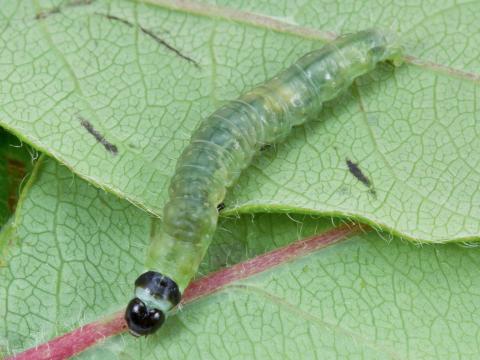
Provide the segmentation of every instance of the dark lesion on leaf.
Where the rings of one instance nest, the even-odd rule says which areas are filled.
[[[225,203],[223,202],[219,204],[218,203],[217,208],[218,212],[221,212],[224,208],[225,210]]]
[[[64,4],[50,8],[50,9],[43,10],[39,12],[35,15],[35,19],[38,20],[42,20],[56,14],[62,13],[62,9],[73,7],[84,6],[92,4],[95,0],[70,0],[72,1],[68,1]]]
[[[96,12],[95,14],[103,17],[109,20],[118,22],[132,28],[136,28],[142,32],[142,33],[151,38],[159,44],[163,46],[167,49],[188,62],[192,63],[195,67],[199,68],[200,66],[198,62],[192,58],[186,55],[165,40],[160,37],[151,30],[140,25],[132,23],[128,20],[114,15],[103,13]]]
[[[88,120],[80,116],[78,116],[79,119],[82,126],[101,144],[105,147],[105,149],[113,155],[117,155],[118,154],[118,150],[117,146],[113,144],[106,140],[104,136],[98,132]]]
[[[374,196],[376,196],[376,192],[373,185],[372,181],[366,176],[360,168],[358,164],[347,158],[346,157],[346,162],[349,172],[359,181],[368,188],[370,193]]]
[[[20,185],[24,178],[26,174],[26,167],[24,163],[16,159],[8,158],[8,156],[6,160],[7,164],[7,171],[9,179],[9,186],[7,204],[8,208],[11,213],[14,213],[17,205]]]

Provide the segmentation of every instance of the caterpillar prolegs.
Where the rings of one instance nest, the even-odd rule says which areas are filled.
[[[189,144],[178,159],[175,172],[169,186],[169,199],[164,208],[162,234],[151,244],[146,263],[147,268],[151,270],[141,275],[135,282],[135,297],[128,305],[125,318],[133,335],[146,335],[152,333],[161,326],[167,313],[179,303],[183,291],[195,273],[210,243],[215,230],[218,216],[217,205],[223,201],[227,188],[235,182],[243,169],[247,167],[262,145],[278,142],[285,138],[294,126],[300,125],[319,112],[324,102],[332,99],[351,85],[356,78],[374,69],[377,63],[388,60],[397,65],[401,63],[402,49],[383,32],[373,29],[343,36],[321,48],[304,55],[298,61],[269,80],[247,92],[235,100],[228,102],[208,117],[194,133]]]

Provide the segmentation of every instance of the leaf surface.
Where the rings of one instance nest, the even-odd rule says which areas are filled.
[[[274,74],[311,49],[318,48],[335,33],[344,33],[375,26],[397,33],[407,49],[407,64],[396,70],[386,65],[358,81],[350,92],[332,103],[312,122],[294,130],[286,142],[264,152],[245,173],[226,199],[227,214],[268,211],[339,216],[359,219],[408,239],[427,242],[465,241],[478,238],[480,230],[478,151],[480,147],[478,97],[479,75],[475,73],[480,57],[478,46],[479,26],[474,15],[480,11],[478,2],[422,2],[420,6],[400,5],[392,1],[383,1],[380,7],[369,2],[331,1],[223,1],[218,4],[183,1],[153,0],[143,3],[124,1],[23,1],[5,2],[0,11],[1,36],[0,68],[0,124],[37,148],[51,155],[83,178],[159,216],[167,195],[167,185],[176,160],[199,122],[217,107]],[[347,160],[356,163],[374,184],[376,197],[348,171]]]
[[[142,359],[286,357],[335,357],[344,356],[372,358],[442,358],[455,356],[474,357],[478,348],[480,282],[478,278],[478,248],[467,249],[454,245],[435,245],[420,247],[394,239],[387,241],[374,232],[344,241],[246,279],[232,283],[219,292],[190,304],[169,320],[157,335],[137,340],[128,335],[113,338],[79,356],[84,359]],[[50,339],[80,325],[107,315],[122,308],[131,296],[131,285],[142,267],[143,253],[151,233],[152,219],[133,205],[90,185],[54,161],[46,159],[38,164],[38,170],[23,193],[15,224],[17,237],[0,272],[0,307],[1,313],[0,336],[5,353],[17,352]],[[262,214],[223,220],[201,271],[206,273],[222,266],[249,258],[292,241],[327,229],[331,224],[329,219]]]

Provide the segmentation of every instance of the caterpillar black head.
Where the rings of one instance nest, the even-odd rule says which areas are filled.
[[[126,309],[125,315],[125,319],[132,335],[137,336],[152,334],[162,325],[165,319],[165,314],[179,303],[181,298],[181,294],[177,285],[172,279],[157,272],[152,271],[148,271],[139,276],[135,282],[135,298],[130,301]]]

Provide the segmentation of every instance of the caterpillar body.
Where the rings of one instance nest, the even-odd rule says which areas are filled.
[[[218,205],[223,201],[227,188],[235,182],[243,169],[247,167],[263,145],[282,141],[290,132],[292,127],[300,125],[319,112],[324,102],[332,99],[351,85],[356,78],[374,69],[377,63],[388,60],[397,65],[401,64],[402,49],[383,32],[372,29],[343,36],[319,49],[306,54],[295,63],[269,80],[222,106],[207,118],[194,133],[189,144],[179,158],[169,189],[169,199],[164,208],[162,233],[150,246],[145,266],[151,270],[141,275],[135,283],[135,297],[127,307],[125,318],[133,335],[144,335],[154,332],[163,323],[166,313],[180,302],[181,294],[197,270],[214,234],[218,217]]]

